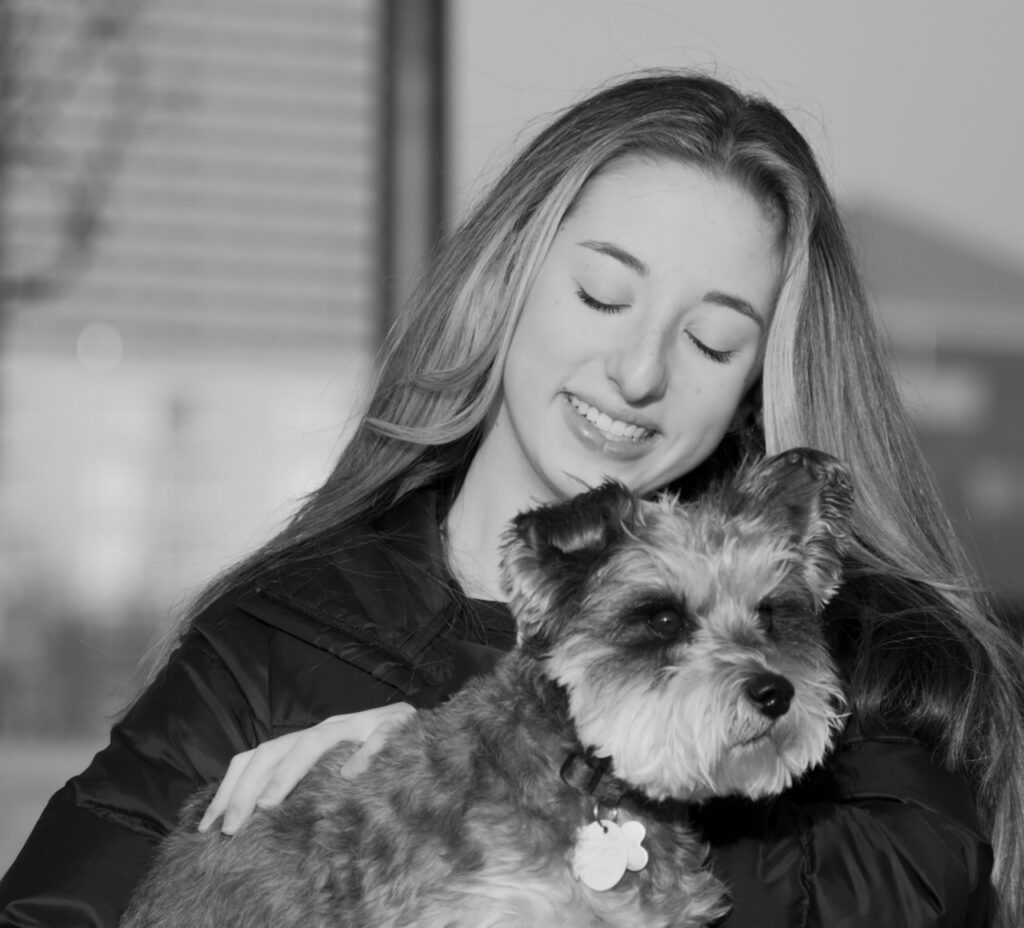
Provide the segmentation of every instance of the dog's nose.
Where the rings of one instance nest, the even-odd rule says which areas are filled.
[[[778,718],[787,712],[794,694],[794,688],[789,680],[778,674],[766,672],[759,674],[748,681],[745,688],[746,695],[762,714],[773,719]]]

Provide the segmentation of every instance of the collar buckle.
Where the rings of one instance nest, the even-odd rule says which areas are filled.
[[[560,777],[569,787],[594,797],[596,804],[607,807],[614,808],[618,806],[627,786],[609,773],[612,763],[612,757],[598,757],[590,750],[585,751],[570,751],[560,769]]]

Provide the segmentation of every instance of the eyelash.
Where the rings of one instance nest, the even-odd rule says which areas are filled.
[[[597,311],[605,313],[613,314],[621,311],[626,307],[622,304],[610,304],[602,302],[594,298],[581,287],[576,290],[577,297],[587,306]],[[709,359],[720,364],[725,364],[730,360],[735,352],[731,351],[721,351],[711,348],[687,332],[687,336],[697,349]]]
[[[721,351],[711,348],[687,332],[687,336],[697,349],[712,361],[722,364],[726,363],[731,359],[735,352],[733,351]]]
[[[622,304],[610,304],[604,303],[594,298],[581,287],[579,287],[576,292],[577,297],[588,307],[600,312],[607,313],[617,313],[626,307]]]

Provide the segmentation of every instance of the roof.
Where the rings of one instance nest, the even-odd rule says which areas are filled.
[[[984,247],[879,204],[860,202],[845,208],[843,214],[861,262],[871,296],[878,301],[905,300],[979,305],[1020,306],[1024,326],[1024,267],[985,252]]]

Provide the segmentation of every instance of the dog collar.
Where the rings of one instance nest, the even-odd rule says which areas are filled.
[[[610,774],[613,759],[609,756],[597,757],[591,749],[569,751],[560,769],[560,777],[567,785],[592,797],[595,803],[595,818],[597,808],[602,807],[613,809],[618,807],[624,794],[629,790],[627,784]]]

